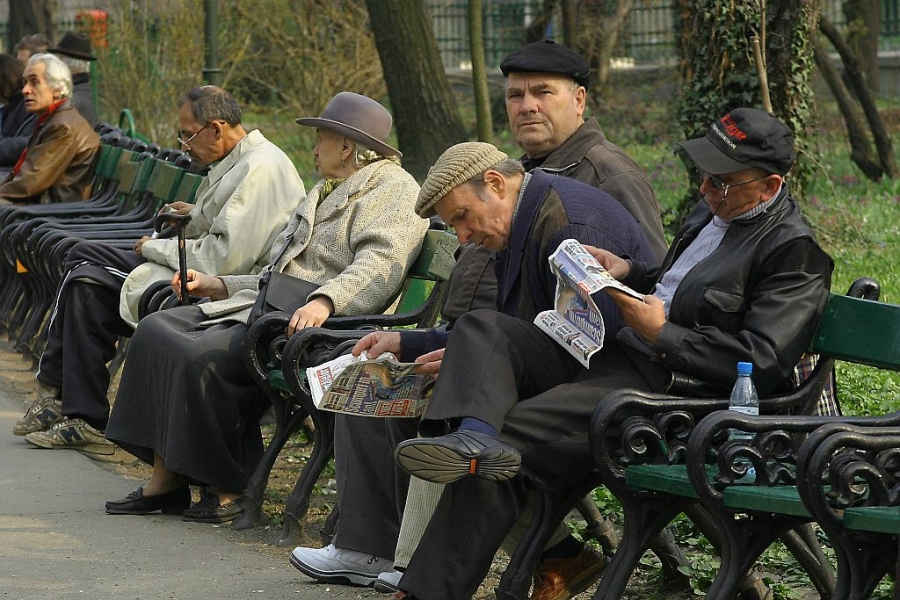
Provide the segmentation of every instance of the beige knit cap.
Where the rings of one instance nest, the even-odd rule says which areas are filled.
[[[507,159],[508,156],[489,143],[479,142],[464,142],[451,147],[444,152],[430,169],[426,179],[422,185],[416,203],[415,210],[420,217],[427,218],[435,215],[434,205],[453,189]]]

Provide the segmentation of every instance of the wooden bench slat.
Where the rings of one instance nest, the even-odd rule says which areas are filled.
[[[843,360],[893,370],[900,370],[900,306],[892,304],[840,295],[831,294],[826,305],[823,315],[812,342],[811,351]]]
[[[647,490],[660,491],[690,498],[698,498],[696,493],[688,478],[686,466],[682,465],[636,465],[625,468],[625,481],[628,486]]]
[[[849,508],[844,511],[843,522],[845,529],[890,534],[900,534],[900,507],[874,506],[870,507]]]
[[[795,486],[775,486],[771,487],[734,485],[726,489],[723,494],[723,502],[725,506],[734,509],[765,513],[773,513],[805,517],[810,517],[809,512],[804,505]]]

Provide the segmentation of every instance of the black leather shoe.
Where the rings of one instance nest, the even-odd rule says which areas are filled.
[[[186,486],[161,494],[144,497],[143,488],[139,488],[122,500],[109,501],[105,503],[106,513],[111,514],[142,515],[160,511],[164,514],[182,514],[190,505],[191,499],[189,487]]]
[[[398,445],[395,456],[400,466],[410,474],[424,480],[447,484],[468,476],[473,476],[492,481],[503,481],[513,478],[521,466],[521,455],[517,450],[499,438],[469,430],[459,430],[447,435],[430,438],[418,438],[407,440]]]
[[[183,521],[207,523],[223,523],[231,521],[238,517],[245,511],[241,501],[243,497],[239,498],[227,503],[221,504],[217,495],[206,490],[202,490],[200,501],[195,504],[183,512]]]

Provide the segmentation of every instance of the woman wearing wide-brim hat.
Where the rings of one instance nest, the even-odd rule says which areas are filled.
[[[343,91],[334,97],[319,117],[298,119],[299,124],[317,127],[316,166],[323,179],[312,188],[272,247],[270,264],[262,275],[211,277],[189,269],[188,288],[192,295],[208,296],[216,301],[168,310],[145,317],[136,328],[106,434],[108,438],[155,467],[149,482],[125,498],[105,504],[110,514],[183,513],[185,521],[224,522],[235,519],[244,509],[238,500],[263,451],[258,420],[265,399],[244,365],[242,341],[247,331],[246,321],[258,296],[261,277],[273,284],[281,273],[310,283],[315,289],[297,300],[300,306],[292,313],[287,333],[322,324],[331,314],[350,315],[379,312],[396,293],[427,229],[427,221],[417,217],[413,209],[420,186],[399,164],[400,152],[388,144],[392,120],[387,110],[371,98]],[[202,486],[201,501],[189,509],[189,483]]]

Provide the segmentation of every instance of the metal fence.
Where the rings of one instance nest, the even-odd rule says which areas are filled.
[[[677,15],[671,0],[636,0],[620,36],[615,61],[625,64],[670,64],[677,59],[676,50]],[[525,31],[540,10],[541,0],[483,0],[483,20],[486,63],[489,68],[497,68],[505,55],[521,46]],[[438,45],[444,66],[449,69],[469,68],[470,62],[467,29],[468,3],[460,0],[425,0],[431,15]],[[880,47],[882,51],[900,51],[900,0],[880,0],[882,10]],[[845,23],[840,0],[824,0],[822,9],[825,16],[841,29]],[[546,37],[561,37],[558,19],[549,25],[545,33]]]
[[[668,64],[676,60],[677,15],[671,0],[636,0],[620,35],[615,61],[625,64]],[[483,0],[483,21],[486,61],[489,68],[497,68],[505,55],[521,47],[526,27],[534,20],[541,8],[542,0]],[[436,38],[444,66],[448,69],[465,69],[471,67],[467,29],[468,2],[461,0],[425,0],[432,19]],[[881,0],[881,51],[900,52],[900,0]],[[842,29],[846,23],[841,8],[842,0],[823,0],[822,13],[837,26]],[[82,29],[85,25],[71,20],[56,23],[56,32],[63,32],[69,29]],[[558,19],[550,23],[545,32],[546,38],[562,37]],[[7,39],[8,24],[0,21],[0,39]]]

